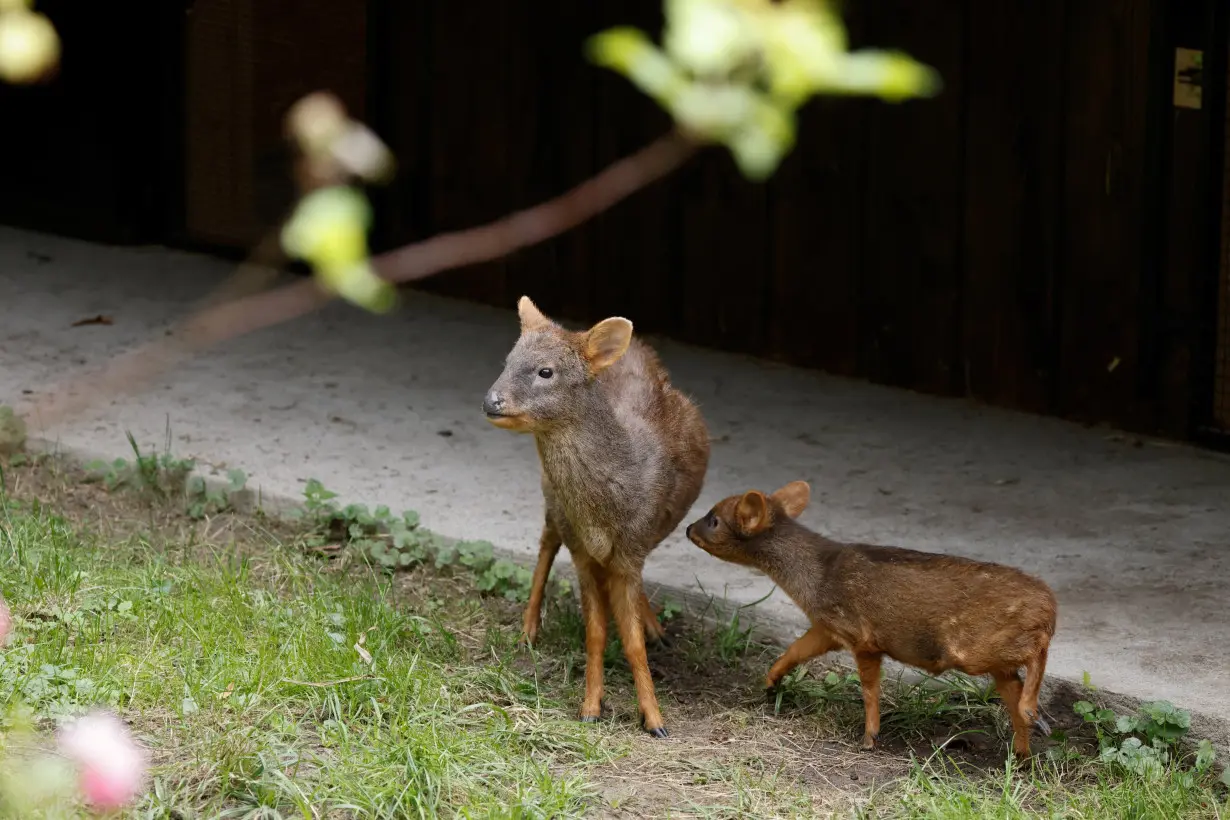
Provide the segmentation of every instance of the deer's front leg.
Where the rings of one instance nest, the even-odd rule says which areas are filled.
[[[541,624],[541,612],[546,586],[552,567],[562,543],[560,534],[548,518],[545,522],[540,539],[540,547],[528,602],[524,611],[522,637],[527,644],[532,644],[536,641]]]
[[[653,737],[664,738],[668,735],[659,707],[648,663],[645,642],[645,627],[641,620],[643,594],[639,572],[630,574],[613,570],[608,580],[611,606],[634,681],[643,727]]]
[[[580,714],[581,722],[596,722],[600,719],[603,693],[604,657],[607,640],[609,613],[605,580],[601,574],[601,568],[589,561],[576,561],[585,628],[586,665],[585,670],[585,692]]]

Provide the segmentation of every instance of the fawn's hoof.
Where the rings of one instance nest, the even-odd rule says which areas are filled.
[[[1021,712],[1027,721],[1031,724],[1032,730],[1039,733],[1043,736],[1050,736],[1051,730],[1049,724],[1037,709],[1032,710],[1026,709]]]
[[[538,630],[537,626],[524,626],[519,641],[519,643],[525,646],[532,646],[537,642]]]
[[[879,733],[875,734],[865,734],[862,743],[862,748],[865,750],[873,750],[879,738]]]
[[[770,705],[776,705],[776,701],[778,693],[778,687],[775,685],[767,685],[763,690],[765,701]]]

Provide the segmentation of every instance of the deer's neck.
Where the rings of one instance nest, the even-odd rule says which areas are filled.
[[[573,417],[536,435],[536,441],[543,468],[548,478],[559,491],[583,491],[597,479],[620,472],[635,457],[631,434],[620,424],[610,403],[597,389],[588,392],[583,405]]]
[[[840,545],[794,522],[780,522],[774,529],[770,538],[758,545],[756,559],[757,566],[767,575],[802,609],[809,615],[831,607],[833,591],[831,585],[835,560],[839,556]]]

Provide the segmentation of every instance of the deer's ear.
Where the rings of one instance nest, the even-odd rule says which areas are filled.
[[[541,312],[529,297],[523,295],[518,302],[518,310],[522,333],[540,329],[551,324],[550,320]]]
[[[766,529],[770,523],[770,513],[767,499],[763,493],[753,490],[744,494],[737,504],[734,517],[736,526],[741,533],[748,536],[755,535]]]
[[[633,324],[623,317],[613,317],[601,321],[583,335],[582,353],[592,372],[596,374],[616,363],[626,352],[632,340]]]
[[[811,491],[809,485],[803,481],[794,481],[780,488],[773,493],[772,497],[780,503],[787,514],[792,518],[796,518],[805,510],[809,503]]]

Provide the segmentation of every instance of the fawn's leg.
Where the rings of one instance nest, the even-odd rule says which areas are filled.
[[[603,691],[604,654],[607,642],[609,615],[606,584],[600,567],[588,560],[576,560],[579,556],[574,553],[581,596],[585,628],[586,661],[585,674],[585,692],[580,714],[581,722],[596,722],[600,719]]]
[[[656,613],[642,587],[640,599],[641,617],[645,634],[647,640],[653,642],[661,642],[665,636],[665,629],[659,621]]]
[[[536,641],[541,622],[541,612],[545,589],[550,572],[562,543],[559,533],[548,518],[545,522],[541,535],[537,563],[533,576],[529,600],[523,614],[523,638],[526,643],[532,644]]]
[[[828,631],[813,625],[809,630],[793,642],[779,659],[772,665],[766,680],[766,689],[773,689],[783,677],[800,664],[837,648],[839,644]]]
[[[631,574],[615,571],[609,577],[610,602],[625,654],[633,675],[643,727],[650,735],[660,738],[666,737],[668,733],[661,715],[648,665],[645,644],[645,629],[641,619],[643,593],[639,573]]]
[[[881,655],[855,653],[855,659],[860,679],[865,710],[865,731],[862,745],[863,749],[872,749],[879,737],[880,723],[880,713],[879,709],[880,691]]]
[[[1041,715],[1038,706],[1038,698],[1046,667],[1048,655],[1049,641],[1047,641],[1032,658],[1026,661],[1025,668],[1025,679],[1019,705],[1021,716],[1031,728],[1035,727],[1043,734],[1048,736],[1052,733],[1048,723]]]
[[[1030,754],[1029,737],[1030,726],[1021,714],[1019,706],[1022,690],[1022,685],[1015,668],[1009,671],[993,673],[995,684],[1010,718],[1013,729],[1013,752],[1018,757],[1026,757]]]

